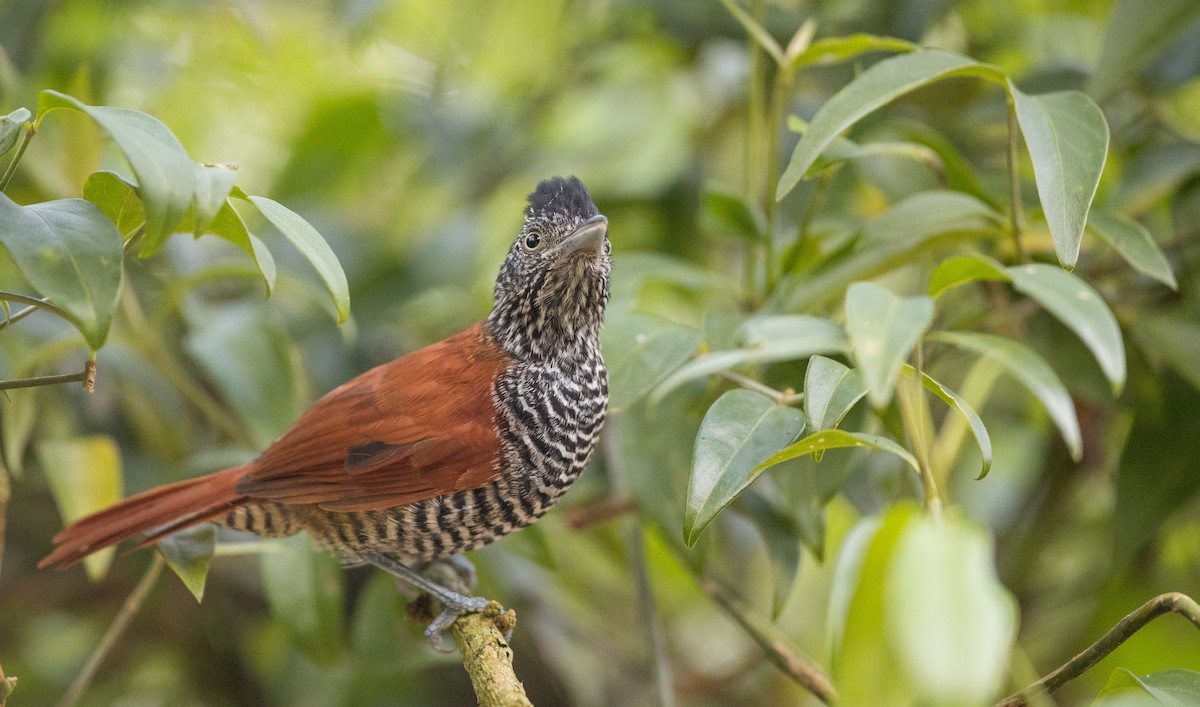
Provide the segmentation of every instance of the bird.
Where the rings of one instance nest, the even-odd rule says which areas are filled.
[[[266,537],[283,537],[306,531],[319,547],[336,553],[346,565],[373,564],[437,598],[445,608],[425,630],[434,645],[459,615],[482,611],[488,600],[451,591],[413,569],[480,547],[538,520],[566,492],[588,464],[607,415],[608,379],[598,338],[610,292],[611,254],[606,217],[601,215],[578,177],[541,180],[527,199],[523,223],[498,272],[490,314],[482,321],[450,337],[369,370],[322,396],[252,462],[144,491],[67,526],[53,538],[55,546],[38,567],[69,567],[91,553],[131,538],[141,538],[135,549],[146,547],[175,532],[205,522]]]

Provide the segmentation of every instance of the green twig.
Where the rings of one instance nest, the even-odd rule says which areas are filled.
[[[790,405],[802,402],[804,398],[803,392],[797,393],[791,390],[779,391],[758,381],[735,372],[727,371],[718,371],[718,375],[743,387],[762,394],[773,399],[779,405]]]
[[[1011,234],[1018,257],[1022,263],[1029,263],[1029,258],[1022,241],[1022,235],[1024,228],[1024,221],[1020,182],[1018,170],[1018,139],[1019,129],[1016,113],[1015,103],[1010,94],[1007,104],[1008,141],[1007,164],[1010,192],[1011,224]]]
[[[641,523],[634,521],[630,526],[629,548],[631,569],[635,579],[638,608],[650,655],[659,707],[674,707],[675,699],[671,665],[655,600],[649,578],[644,545],[645,541],[644,531]]]
[[[125,601],[121,609],[82,669],[71,684],[67,692],[59,703],[57,707],[73,707],[79,700],[90,683],[103,660],[123,634],[132,619],[139,611],[146,597],[157,581],[165,563],[161,553],[154,553],[151,565]]]
[[[998,703],[997,707],[1018,707],[1026,704],[1037,696],[1052,693],[1067,683],[1083,674],[1154,619],[1167,613],[1179,613],[1200,629],[1200,604],[1187,595],[1173,591],[1155,597],[1122,619],[1098,640],[1062,666],[1019,692]]]
[[[702,581],[702,588],[760,647],[775,666],[826,704],[834,704],[837,699],[836,690],[829,678],[816,664],[798,654],[776,627],[758,613],[743,599],[714,580],[707,579]]]
[[[909,439],[912,451],[917,461],[924,491],[924,501],[926,509],[935,517],[941,517],[941,502],[937,482],[930,463],[928,446],[931,430],[926,428],[926,422],[930,420],[928,412],[928,404],[924,387],[921,383],[923,360],[921,343],[917,343],[914,358],[915,375],[909,392],[902,393],[899,407],[902,421]],[[909,380],[902,379],[901,385],[909,385]]]
[[[13,158],[9,164],[4,174],[0,179],[0,192],[3,192],[8,186],[16,170],[18,164],[25,152],[31,140],[37,132],[36,126],[29,122],[25,122],[25,132],[21,142]]]

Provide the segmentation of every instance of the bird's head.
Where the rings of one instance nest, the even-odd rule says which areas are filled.
[[[508,353],[518,357],[556,356],[579,351],[585,346],[594,347],[609,295],[610,254],[611,246],[607,238],[607,219],[599,213],[580,179],[557,177],[541,181],[529,196],[523,225],[502,266],[494,290],[494,309],[487,322]]]

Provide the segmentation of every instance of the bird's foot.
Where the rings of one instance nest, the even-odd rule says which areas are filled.
[[[418,589],[440,603],[444,608],[430,623],[424,632],[434,650],[445,653],[453,652],[454,648],[445,646],[443,636],[458,617],[467,614],[483,612],[490,609],[490,605],[495,605],[497,616],[508,615],[498,604],[481,597],[469,596],[449,588],[424,576],[402,562],[386,555],[371,554],[362,556],[368,561]],[[456,557],[444,562],[434,564],[448,567],[454,575],[452,585],[474,585],[474,567],[464,558]],[[514,622],[510,620],[506,623],[505,640],[511,636],[511,626]]]

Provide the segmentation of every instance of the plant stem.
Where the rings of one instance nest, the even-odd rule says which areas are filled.
[[[24,154],[31,140],[37,132],[36,126],[29,122],[25,122],[25,132],[21,142],[14,156],[0,180],[0,192],[3,192],[9,184],[16,170],[17,166]]]
[[[762,173],[760,162],[762,155],[761,144],[765,141],[762,132],[764,126],[765,80],[764,76],[766,61],[761,44],[751,35],[748,40],[751,61],[747,123],[748,129],[745,150],[745,182],[747,202],[751,204],[756,203],[765,187],[759,183]],[[759,253],[756,244],[747,240],[744,252],[743,283],[745,299],[753,299],[756,288],[757,266]],[[764,0],[753,0],[752,9],[754,21],[760,21],[764,13]],[[739,16],[733,3],[722,0],[735,19]]]
[[[81,671],[73,681],[67,692],[59,703],[57,707],[73,707],[83,695],[103,660],[123,634],[131,620],[139,611],[146,597],[157,581],[165,563],[161,554],[156,552],[149,568],[127,598],[122,607]]]
[[[645,551],[645,539],[643,525],[636,520],[630,524],[629,546],[631,567],[636,586],[638,610],[647,642],[651,660],[651,667],[655,680],[657,703],[660,707],[674,707],[675,701],[673,673],[652,588],[649,579]]]
[[[789,405],[803,401],[804,393],[796,393],[790,390],[779,391],[751,378],[732,371],[721,371],[717,374],[743,387],[760,393],[775,400],[778,405]]]
[[[936,518],[941,518],[941,502],[936,479],[929,460],[928,443],[931,432],[925,424],[929,419],[927,400],[924,387],[921,382],[923,361],[922,346],[918,342],[914,355],[915,376],[911,383],[911,392],[901,394],[899,409],[904,426],[910,441],[910,445],[917,461],[924,490],[924,502],[927,511]],[[901,378],[899,384],[906,386],[910,384],[909,380]]]
[[[1052,693],[1088,670],[1154,619],[1168,613],[1180,613],[1200,630],[1200,604],[1187,595],[1177,592],[1170,592],[1155,597],[1122,619],[1099,639],[1064,665],[1017,693],[998,703],[997,707],[1016,707],[1027,704],[1036,696]]]
[[[5,545],[6,519],[7,507],[11,492],[9,476],[7,469],[0,465],[0,568],[2,568]],[[3,673],[0,669],[0,693],[3,693]],[[2,707],[3,699],[0,697],[0,707]]]
[[[1011,214],[1010,221],[1012,238],[1018,257],[1022,263],[1030,262],[1022,241],[1022,235],[1024,228],[1023,208],[1019,175],[1018,170],[1018,135],[1019,131],[1014,100],[1009,96],[1007,104],[1008,141],[1007,164],[1010,192],[1010,202]]]
[[[24,309],[6,318],[4,321],[0,322],[0,331],[4,330],[9,326],[18,322],[41,308],[37,306],[29,306]]]
[[[760,647],[775,666],[826,704],[834,704],[837,699],[837,692],[829,678],[816,664],[801,656],[789,645],[788,639],[779,632],[777,628],[759,614],[743,599],[714,580],[706,578],[701,584],[703,589]]]
[[[504,612],[498,603],[492,602],[484,612],[460,616],[452,625],[450,631],[476,694],[478,704],[482,707],[532,707],[524,688],[513,668],[513,651],[504,638],[505,630],[511,631],[516,616],[510,611]]]
[[[78,382],[85,383],[84,387],[88,390],[88,382],[94,382],[95,370],[95,361],[89,361],[87,367],[79,373],[42,376],[0,381],[0,390],[7,390],[43,386],[56,385],[66,383]]]
[[[765,161],[767,178],[762,191],[762,203],[765,217],[764,254],[765,285],[763,299],[767,298],[774,292],[777,276],[777,266],[775,254],[775,238],[778,203],[775,197],[775,190],[779,180],[780,164],[778,157],[779,138],[783,127],[784,114],[791,91],[792,76],[785,66],[777,66],[765,128],[766,134],[764,161]]]

